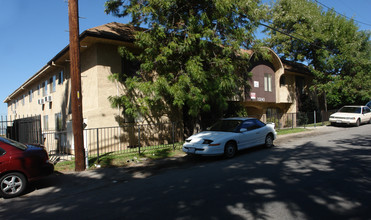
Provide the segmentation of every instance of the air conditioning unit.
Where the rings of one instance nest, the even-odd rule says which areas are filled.
[[[52,97],[50,96],[46,96],[45,98],[44,96],[45,102],[51,102],[52,101]]]
[[[45,99],[43,97],[42,99],[38,99],[38,104],[42,105],[43,104],[45,103]]]

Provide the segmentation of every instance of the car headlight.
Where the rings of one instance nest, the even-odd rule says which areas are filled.
[[[207,144],[209,146],[218,146],[221,144],[219,143],[213,143],[213,140],[205,139],[204,140],[202,144]]]
[[[207,144],[208,145],[212,143],[213,141],[214,140],[204,139],[203,143],[201,144]]]

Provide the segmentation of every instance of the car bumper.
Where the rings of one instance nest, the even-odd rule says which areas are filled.
[[[48,162],[46,163],[41,167],[40,168],[39,172],[36,175],[35,173],[32,175],[27,178],[31,181],[37,180],[46,176],[48,176],[52,174],[53,172],[54,174],[54,165],[52,163]]]
[[[224,154],[224,145],[214,146],[207,146],[201,145],[203,146],[198,145],[188,144],[184,144],[182,149],[183,151],[184,152],[188,154],[200,155],[209,156],[215,156]]]
[[[357,120],[353,119],[340,119],[338,118],[332,119],[331,118],[329,119],[330,123],[337,124],[345,124],[349,125],[351,124],[353,125],[357,123]]]

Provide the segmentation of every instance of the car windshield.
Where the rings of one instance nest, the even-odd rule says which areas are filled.
[[[350,113],[356,113],[360,114],[361,112],[361,108],[359,107],[343,107],[337,112]]]
[[[26,150],[28,147],[26,145],[16,141],[2,137],[0,137],[0,141],[1,141],[17,148],[22,150]]]
[[[208,129],[210,131],[216,131],[231,132],[235,132],[237,127],[241,124],[242,120],[221,120],[217,122]]]

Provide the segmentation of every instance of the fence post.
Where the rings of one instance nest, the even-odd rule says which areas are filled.
[[[140,133],[140,125],[138,125],[138,149],[139,155],[141,153],[140,148],[141,147],[140,144],[141,146],[140,141],[141,140]]]
[[[99,163],[99,131],[98,127],[96,131],[97,141],[97,163]]]
[[[316,128],[316,111],[314,111],[314,128]]]
[[[175,122],[172,122],[172,135],[173,149],[175,152]]]

